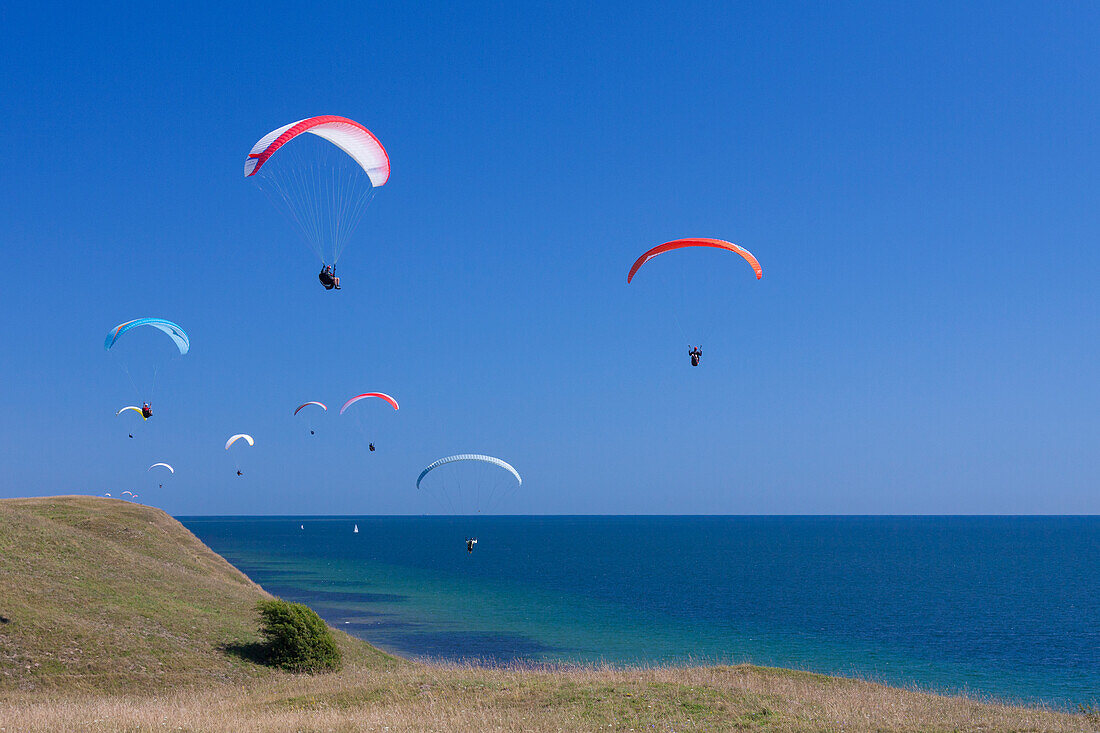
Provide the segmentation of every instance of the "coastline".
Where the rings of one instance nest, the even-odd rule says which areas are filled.
[[[269,595],[163,511],[117,500],[87,497],[0,500],[0,580],[9,591],[0,612],[9,621],[0,626],[0,719],[9,730],[154,730],[166,727],[193,730],[679,730],[780,730],[784,731],[957,729],[1076,731],[1100,728],[1098,718],[958,696],[942,696],[851,679],[747,665],[728,666],[608,667],[534,669],[417,662],[394,657],[336,630],[347,663],[341,672],[325,675],[293,675],[264,668],[232,653],[232,647],[255,639],[254,602]]]

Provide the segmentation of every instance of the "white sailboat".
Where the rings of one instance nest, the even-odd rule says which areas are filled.
[[[353,533],[358,533],[359,531],[357,524],[354,525]]]

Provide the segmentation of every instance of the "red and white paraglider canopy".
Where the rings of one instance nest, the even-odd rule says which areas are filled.
[[[385,185],[390,173],[390,163],[387,153],[377,138],[366,128],[353,120],[339,116],[327,115],[309,118],[286,125],[270,132],[258,141],[251,150],[245,163],[244,172],[245,177],[253,176],[273,154],[288,142],[299,135],[307,132],[327,140],[341,149],[356,161],[368,175],[374,188]]]

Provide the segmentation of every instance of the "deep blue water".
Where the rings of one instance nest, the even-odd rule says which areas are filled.
[[[840,517],[550,517],[441,518],[437,517],[231,518],[182,518],[197,536],[273,594],[312,605],[328,622],[398,654],[491,661],[747,662],[861,676],[944,691],[966,690],[1007,699],[1067,705],[1100,701],[1100,518]],[[473,555],[467,555],[463,541],[468,532],[480,538]]]

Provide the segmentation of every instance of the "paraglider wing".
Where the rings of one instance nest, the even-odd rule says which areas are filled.
[[[327,412],[327,406],[319,402],[315,401],[311,401],[302,404],[296,408],[293,415],[296,415],[304,408],[310,405],[314,405],[318,406],[323,410]]]
[[[419,490],[421,482],[425,477],[429,473],[437,467],[450,463],[462,461],[479,461],[495,465],[506,470],[512,474],[520,485],[522,485],[522,479],[514,467],[501,459],[485,455],[477,454],[460,454],[440,459],[432,463],[423,470],[417,479],[416,486]]]
[[[147,419],[144,414],[141,408],[136,406],[127,406],[122,408],[116,412],[116,416],[120,416],[123,412],[128,411],[133,411],[142,417],[143,420]]]
[[[752,267],[758,280],[762,278],[762,269],[757,259],[747,250],[733,243],[716,239],[694,238],[674,240],[654,247],[639,257],[634,263],[629,272],[627,281],[628,285],[636,273],[646,262],[656,256],[669,251],[689,247],[709,247],[727,250],[738,254],[746,260]]]
[[[234,443],[240,439],[245,440],[249,446],[254,446],[254,440],[251,435],[243,434],[237,434],[230,437],[225,444],[225,449],[228,450]]]
[[[376,393],[364,393],[351,398],[342,406],[339,414],[343,414],[351,405],[363,399],[371,397],[377,397],[389,403],[396,411],[400,408],[397,402],[393,397],[383,393],[378,392]]]
[[[171,338],[179,350],[181,355],[185,355],[189,349],[189,337],[183,329],[173,322],[158,318],[140,318],[119,324],[108,332],[105,341],[105,350],[110,350],[119,338],[124,334],[135,328],[142,326],[150,326],[161,330]]]
[[[158,467],[163,467],[168,469],[174,475],[174,471],[173,467],[166,463],[159,462],[150,466],[148,470]]]
[[[387,153],[379,141],[367,128],[352,120],[338,116],[327,115],[308,118],[273,130],[258,141],[251,150],[244,166],[244,175],[248,177],[257,173],[267,160],[288,142],[299,135],[307,132],[327,140],[344,151],[358,163],[368,175],[373,186],[377,188],[385,184],[390,174],[390,163]]]

